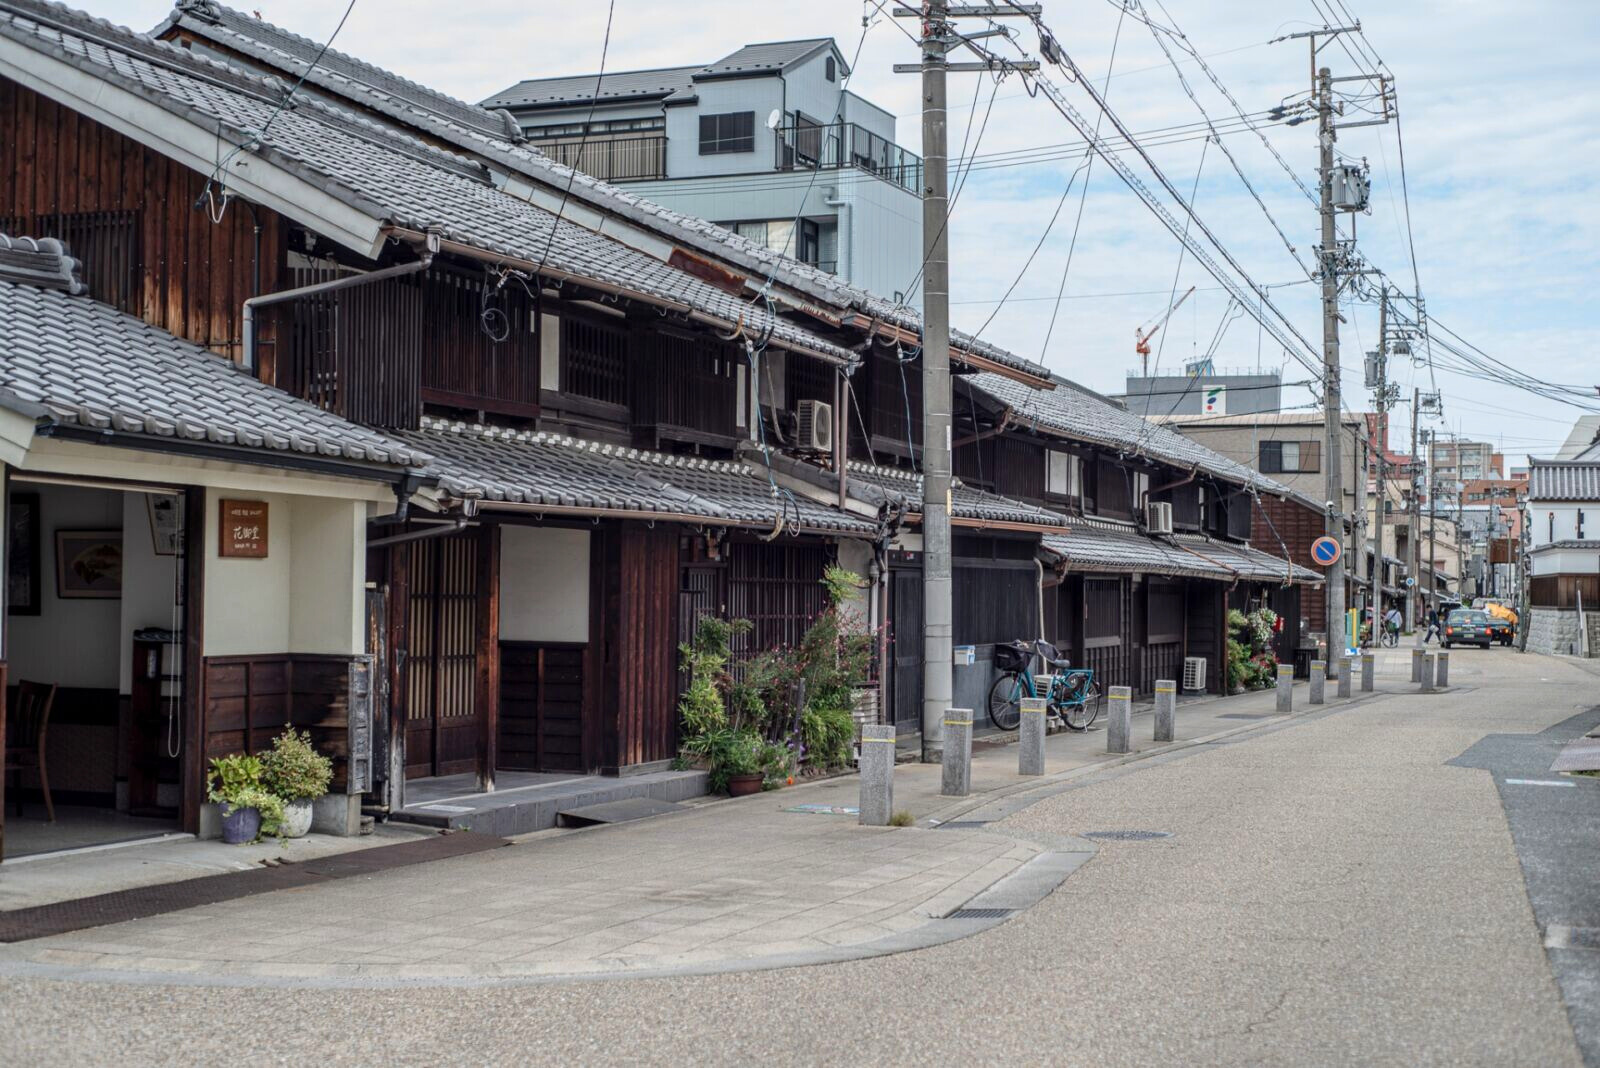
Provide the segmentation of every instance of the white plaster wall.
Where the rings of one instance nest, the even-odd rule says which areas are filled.
[[[182,630],[182,611],[176,605],[176,584],[181,557],[154,554],[148,505],[149,495],[137,492],[122,493],[124,573],[121,607],[119,654],[119,693],[131,694],[132,654],[132,635],[138,628],[153,627]]]
[[[9,615],[6,622],[9,635],[8,662],[11,679],[53,682],[63,686],[110,689],[118,686],[122,607],[119,599],[61,599],[57,597],[55,538],[57,530],[120,530],[123,526],[123,503],[117,491],[43,484],[13,483],[12,491],[39,494],[41,555],[40,588],[43,612],[37,616]]]
[[[588,530],[508,525],[501,527],[500,594],[500,638],[507,641],[585,642],[589,640],[589,582],[590,535]]]
[[[365,651],[365,507],[359,502],[322,498],[302,498],[293,500],[290,529],[294,564],[291,587],[288,652],[354,655]]]
[[[204,656],[289,652],[292,576],[293,507],[306,499],[271,493],[250,494],[214,489],[206,490],[205,535],[199,551],[204,552]],[[220,502],[223,498],[264,501],[268,506],[268,556],[259,560],[219,556]]]
[[[1532,547],[1536,548],[1557,541],[1579,539],[1600,539],[1600,501],[1583,503],[1553,503],[1530,501],[1528,511]],[[1578,530],[1578,514],[1581,509],[1583,513],[1582,534]]]

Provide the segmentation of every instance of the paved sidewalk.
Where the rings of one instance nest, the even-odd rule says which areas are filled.
[[[896,771],[896,807],[914,814],[918,827],[862,828],[854,815],[790,811],[799,806],[854,807],[859,780],[853,775],[737,800],[709,800],[682,814],[610,827],[532,834],[503,849],[301,891],[273,893],[0,948],[0,967],[222,983],[272,983],[316,980],[360,985],[424,981],[465,981],[735,968],[861,955],[947,940],[977,929],[953,927],[940,919],[1003,879],[1041,897],[1095,848],[1081,840],[1010,834],[991,828],[934,829],[964,810],[1128,757],[1107,758],[1103,721],[1088,733],[1064,732],[1048,738],[1045,779],[1017,776],[1015,745],[988,745],[975,752],[971,798],[941,798],[938,766],[902,765]],[[1145,755],[1276,721],[1272,693],[1188,704],[1180,710],[1176,745],[1153,745],[1149,713],[1135,714],[1135,743]]]

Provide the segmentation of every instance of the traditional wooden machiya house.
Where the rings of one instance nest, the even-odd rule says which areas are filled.
[[[263,747],[287,722],[307,731],[335,763],[333,793],[317,805],[318,829],[353,834],[373,771],[366,599],[361,567],[367,516],[394,512],[428,457],[413,446],[349,422],[238,372],[226,359],[95,298],[97,261],[80,265],[56,240],[0,235],[0,434],[8,578],[0,668],[10,693],[0,711],[31,769],[0,783],[0,858],[202,827],[204,770],[209,757]],[[153,273],[134,269],[127,277],[136,307],[152,299]],[[6,175],[16,177],[15,156],[0,148]]]
[[[410,458],[387,501],[355,506],[354,579],[366,587],[355,655],[370,657],[374,691],[370,801],[401,810],[408,780],[430,780],[415,796],[491,788],[497,773],[621,774],[668,792],[687,788],[660,770],[676,750],[676,647],[701,612],[752,618],[752,646],[792,643],[822,604],[821,570],[836,559],[876,579],[870,622],[887,620],[889,509],[849,499],[838,484],[850,437],[844,432],[862,353],[915,337],[916,316],[712,227],[658,210],[559,167],[497,134],[495,117],[331,53],[293,103],[261,67],[295,75],[295,56],[252,36],[226,55],[176,28],[199,4],[176,12],[167,43],[124,31],[51,4],[0,3],[0,163],[9,177],[0,216],[70,240],[93,293],[126,313],[233,360],[239,380],[273,385],[329,417],[370,427]],[[786,448],[821,459],[836,487],[819,501],[779,486],[767,462]],[[1043,370],[976,342],[953,357],[1040,383]],[[207,732],[223,695],[203,672],[186,682],[193,731]],[[266,692],[246,664],[245,693]],[[570,187],[572,210],[555,220]]]

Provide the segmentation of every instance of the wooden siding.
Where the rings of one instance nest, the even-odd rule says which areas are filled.
[[[676,672],[678,531],[663,526],[654,528],[631,524],[611,529],[600,541],[603,545],[603,625],[607,633],[602,658],[602,766],[610,770],[673,758],[677,747]]]
[[[413,542],[404,548],[409,555],[404,698],[406,721],[406,769],[408,777],[452,774],[476,770],[481,711],[477,702],[477,602],[479,591],[476,534],[465,533]]]
[[[1537,607],[1562,608],[1576,608],[1580,594],[1586,611],[1600,607],[1600,576],[1588,575],[1545,575],[1530,577],[1530,605]]]
[[[875,347],[873,356],[863,364],[865,381],[853,383],[858,398],[865,407],[865,414],[871,438],[869,442],[852,441],[852,451],[859,455],[863,453],[907,457],[913,452],[921,456],[922,362],[915,359],[899,364],[893,351],[886,353]],[[870,450],[859,448],[862,444],[870,446]]]
[[[1325,519],[1319,511],[1295,501],[1263,496],[1250,511],[1252,519],[1249,535],[1252,545],[1279,557],[1287,550],[1291,562],[1319,573],[1325,570],[1310,555],[1310,546],[1325,533]],[[1303,587],[1298,608],[1312,631],[1322,632],[1326,624],[1326,597],[1323,587]],[[1355,558],[1351,557],[1347,560],[1353,567]]]
[[[1132,473],[1124,467],[1104,457],[1099,457],[1095,463],[1096,506],[1097,514],[1124,519],[1133,519],[1132,483]]]
[[[1115,685],[1136,686],[1131,628],[1132,607],[1130,600],[1129,582],[1123,578],[1086,578],[1084,582],[1083,603],[1083,664],[1094,671],[1097,680],[1103,688]]]
[[[635,365],[630,374],[633,389],[632,412],[635,440],[643,447],[658,448],[668,440],[731,447],[736,440],[737,366],[743,356],[737,347],[709,337],[687,337],[672,333],[648,333],[641,329],[636,333]]]
[[[1221,583],[1203,580],[1188,580],[1185,609],[1187,638],[1185,655],[1205,658],[1207,662],[1207,691],[1211,693],[1224,693],[1226,684],[1225,671],[1224,587]]]
[[[530,418],[538,414],[540,381],[539,300],[515,281],[497,287],[483,274],[434,266],[420,278],[421,396],[423,403]]]
[[[1046,474],[1045,450],[1042,444],[1012,436],[1003,436],[996,439],[991,477],[994,491],[1001,495],[1041,501],[1045,497]]]
[[[583,744],[586,644],[577,643],[500,642],[501,671],[500,680],[501,705],[498,766],[503,769],[583,772],[588,770]]]
[[[203,667],[204,733],[204,756],[206,760],[234,753],[258,754],[271,747],[272,740],[288,725],[310,731],[315,747],[334,760],[333,792],[344,791],[348,776],[351,707],[368,708],[356,696],[351,657],[283,653],[277,654],[205,658]]]
[[[256,222],[260,222],[260,271],[262,291],[277,289],[277,265],[282,262],[284,226],[278,214],[257,206],[255,214],[237,201],[226,206],[219,224],[194,206],[205,190],[205,177],[9,80],[0,78],[0,219],[23,232],[55,232],[84,243],[86,280],[97,297],[117,296],[113,302],[152,324],[238,360],[243,301],[254,294]]]
[[[820,582],[831,555],[823,545],[812,543],[791,544],[735,541],[728,546],[728,613],[730,618],[751,620],[753,628],[735,641],[735,653],[745,655],[753,652],[797,646],[808,626],[826,607],[826,592]]]
[[[956,644],[981,645],[1033,639],[1039,635],[1038,571],[1031,562],[956,558],[953,562],[952,581],[953,639]]]

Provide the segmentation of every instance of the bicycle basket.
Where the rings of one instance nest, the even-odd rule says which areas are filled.
[[[1019,672],[1024,670],[1031,654],[1023,647],[1016,644],[996,644],[994,652],[994,665],[998,670],[1008,672]]]

